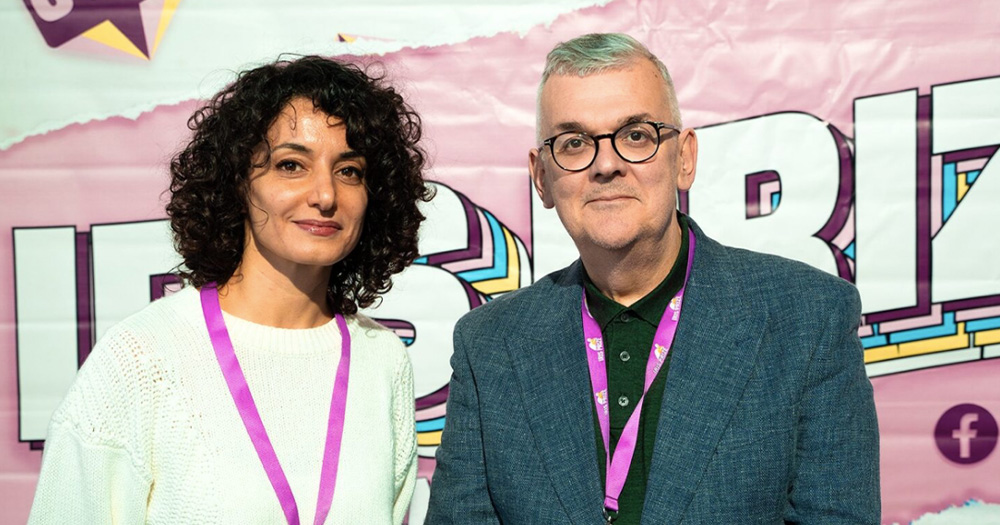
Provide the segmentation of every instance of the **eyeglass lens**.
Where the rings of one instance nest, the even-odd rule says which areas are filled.
[[[612,137],[612,145],[617,154],[625,160],[632,163],[645,161],[656,153],[659,143],[659,132],[655,126],[646,122],[638,122],[625,125],[614,133]],[[564,169],[572,171],[586,169],[596,157],[598,149],[598,143],[593,136],[582,132],[566,132],[555,137],[552,143],[552,152],[557,163]]]

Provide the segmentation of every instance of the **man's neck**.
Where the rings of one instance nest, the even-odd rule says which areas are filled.
[[[306,267],[278,269],[259,254],[248,248],[239,267],[232,278],[219,289],[220,304],[224,312],[255,323],[282,328],[309,328],[319,326],[329,321],[333,315],[326,301],[326,291],[331,268],[310,268]]]
[[[588,275],[596,287],[607,297],[624,306],[630,306],[648,294],[667,277],[677,259],[681,245],[681,228],[676,220],[671,224],[663,238],[652,242],[640,243],[619,251],[605,250],[593,246],[588,250],[581,250],[581,258]]]

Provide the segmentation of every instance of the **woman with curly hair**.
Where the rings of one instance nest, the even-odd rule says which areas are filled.
[[[394,334],[357,312],[391,288],[391,278],[417,257],[418,202],[431,198],[422,176],[425,158],[417,144],[421,134],[419,117],[392,87],[352,65],[317,57],[306,57],[247,70],[188,120],[195,136],[171,163],[171,198],[167,208],[187,287],[152,304],[110,330],[96,346],[51,423],[30,523],[402,523],[412,495],[417,470],[411,367],[404,346]]]

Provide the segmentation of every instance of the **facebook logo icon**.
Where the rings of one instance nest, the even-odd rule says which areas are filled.
[[[941,453],[952,462],[963,464],[969,464],[979,462],[985,458],[992,452],[996,445],[998,437],[998,426],[996,421],[986,409],[978,405],[966,403],[952,407],[939,418],[935,430],[935,441]]]

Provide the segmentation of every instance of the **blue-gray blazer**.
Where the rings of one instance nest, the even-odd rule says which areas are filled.
[[[855,288],[847,282],[794,261],[720,245],[709,238],[691,221],[698,242],[667,378],[642,517],[642,524],[878,523],[880,519],[878,433],[872,388],[865,372],[857,331],[861,303]],[[427,524],[602,524],[603,491],[595,449],[594,418],[580,316],[583,272],[580,262],[470,312],[457,323],[447,417],[431,489]]]

